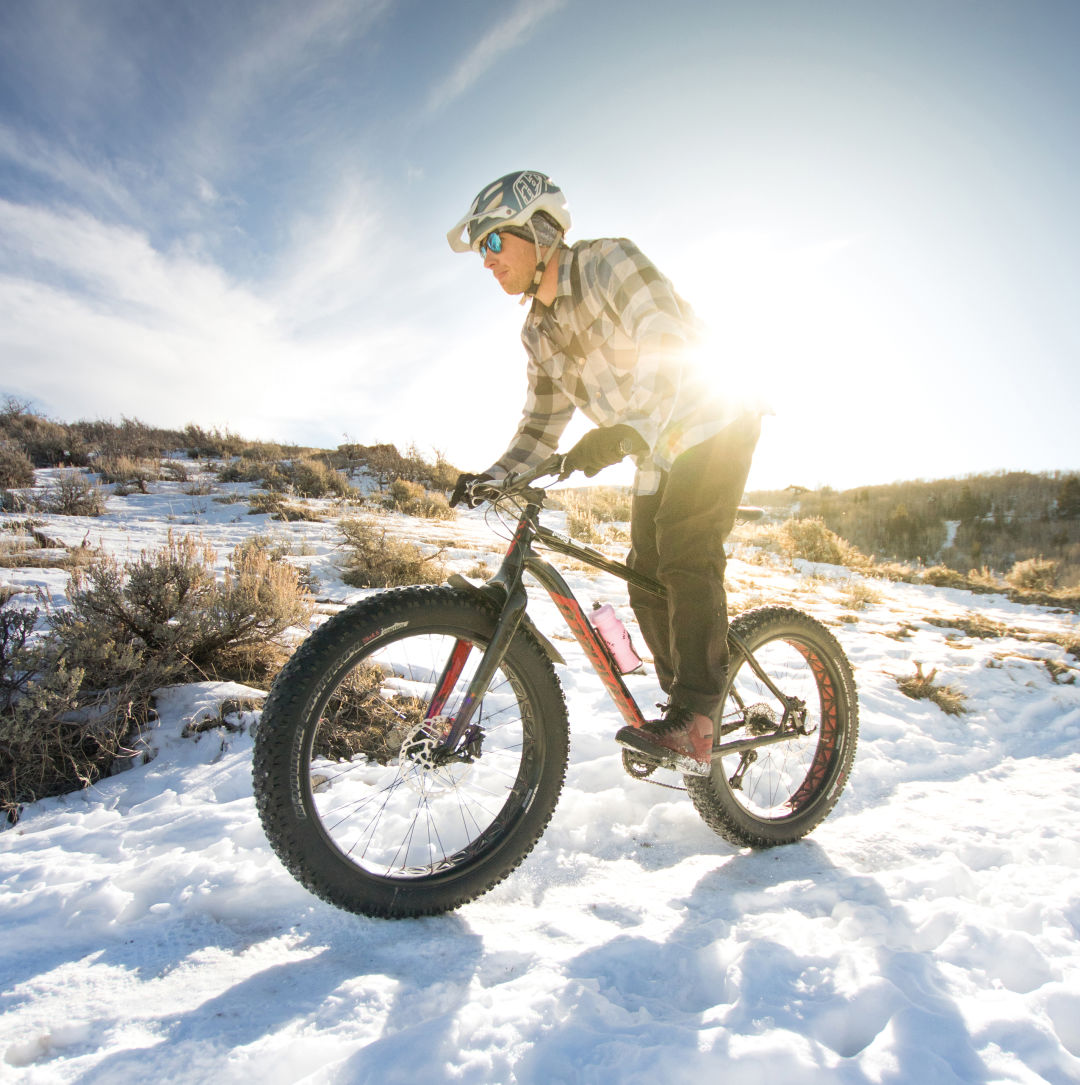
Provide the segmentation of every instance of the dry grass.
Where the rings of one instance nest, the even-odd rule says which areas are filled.
[[[857,611],[865,610],[868,606],[877,604],[882,601],[882,596],[880,591],[872,585],[863,580],[851,579],[847,584],[840,598],[841,603],[850,610]]]
[[[551,491],[547,503],[549,507],[591,519],[594,523],[624,523],[629,521],[631,516],[632,494],[628,489],[615,487],[599,486]]]
[[[979,639],[992,639],[1014,634],[1019,631],[1010,628],[1003,623],[994,621],[974,612],[969,612],[965,614],[953,617],[940,617],[932,616],[925,619],[928,624],[941,628],[956,629],[967,636]]]
[[[301,501],[288,501],[280,492],[254,494],[250,497],[249,515],[268,514],[273,520],[285,522],[324,522],[327,518],[325,514],[311,508]]]
[[[162,479],[160,464],[154,460],[138,459],[127,456],[118,455],[105,457],[95,463],[95,468],[101,482],[105,484],[113,484],[116,488],[115,493],[129,493],[137,490],[144,494],[148,492],[148,483]]]
[[[953,686],[935,684],[934,680],[937,675],[937,669],[933,668],[928,674],[924,674],[921,662],[915,661],[916,674],[912,675],[894,677],[902,693],[913,699],[928,699],[938,706],[944,712],[949,715],[960,715],[966,712],[966,696]]]
[[[881,562],[866,554],[826,527],[821,519],[791,519],[778,527],[759,524],[740,529],[740,538],[749,545],[759,548],[758,553],[780,553],[790,561],[797,559],[844,566],[863,575],[885,580],[959,589],[983,594],[1000,592],[1015,602],[1080,611],[1080,588],[1055,586],[1064,578],[1060,564],[1036,558],[1018,562],[1004,580],[984,566],[965,573],[941,564],[922,568],[893,561]],[[754,562],[753,556],[739,554],[743,561]]]
[[[52,550],[17,550],[0,554],[0,568],[62,569],[72,571],[89,566],[101,557],[101,551],[91,548],[75,547],[70,549]]]
[[[442,520],[456,519],[456,513],[449,506],[446,496],[442,493],[428,491],[421,483],[397,478],[391,483],[386,501],[387,507],[403,513],[425,519]]]

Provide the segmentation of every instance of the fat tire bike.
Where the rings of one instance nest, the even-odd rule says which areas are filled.
[[[480,896],[508,876],[535,846],[553,814],[568,766],[569,730],[566,705],[554,665],[565,661],[527,615],[526,571],[547,591],[628,725],[646,722],[606,646],[558,570],[535,551],[538,545],[663,596],[658,582],[538,522],[546,491],[536,480],[562,474],[563,457],[554,455],[531,471],[501,481],[474,483],[473,499],[489,501],[513,533],[500,569],[483,585],[454,574],[442,586],[416,586],[377,591],[330,618],[303,643],[273,683],[256,732],[253,762],[254,793],[265,834],[288,871],[313,894],[345,910],[376,917],[398,918],[446,912]],[[820,622],[788,606],[765,606],[740,614],[729,625],[730,659],[708,772],[685,773],[681,782],[705,824],[734,846],[758,848],[794,842],[809,833],[835,807],[850,772],[859,733],[854,674],[838,642]],[[629,776],[655,783],[654,772],[671,768],[624,749],[622,763]],[[739,510],[747,520],[762,510]]]

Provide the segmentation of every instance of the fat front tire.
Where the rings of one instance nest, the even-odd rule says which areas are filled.
[[[550,660],[533,637],[521,629],[490,682],[465,735],[450,755],[442,745],[496,624],[496,609],[448,587],[412,587],[378,593],[334,616],[301,646],[274,683],[257,729],[253,762],[254,795],[266,835],[285,867],[312,893],[343,909],[372,916],[393,918],[445,912],[477,897],[506,877],[532,849],[551,817],[564,781],[568,754],[568,727],[564,697]]]
[[[791,608],[765,607],[740,615],[732,624],[731,656],[721,718],[714,745],[763,736],[775,728],[784,716],[785,706],[737,646],[737,640],[746,645],[754,661],[785,698],[797,698],[806,708],[805,733],[793,739],[715,758],[710,776],[685,776],[686,787],[698,812],[713,831],[737,846],[763,847],[788,843],[804,837],[825,818],[837,802],[851,770],[858,738],[858,710],[853,671],[837,640],[819,621]]]

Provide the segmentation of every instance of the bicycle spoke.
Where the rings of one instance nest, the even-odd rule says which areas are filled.
[[[498,822],[501,811],[517,787],[528,746],[520,693],[506,670],[496,673],[475,717],[480,736],[476,753],[424,767],[424,759],[414,760],[413,746],[429,748],[438,762],[437,741],[419,728],[438,728],[438,720],[451,718],[463,699],[483,652],[471,640],[442,634],[401,639],[371,653],[340,681],[321,720],[310,771],[315,807],[323,829],[345,856],[372,872],[399,877],[418,877],[445,868],[476,845]],[[337,736],[341,759],[336,761],[324,755],[334,747],[330,736]]]

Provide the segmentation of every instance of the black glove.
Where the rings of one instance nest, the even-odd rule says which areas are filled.
[[[476,508],[482,500],[467,495],[467,489],[471,483],[490,480],[492,476],[486,473],[478,474],[461,473],[457,478],[453,492],[449,502],[449,507],[453,508],[460,503],[466,503],[469,508]]]
[[[645,451],[647,447],[642,437],[629,425],[620,424],[594,429],[583,436],[565,456],[562,471],[562,478],[577,470],[581,470],[590,478],[606,467],[622,460],[628,453]]]

